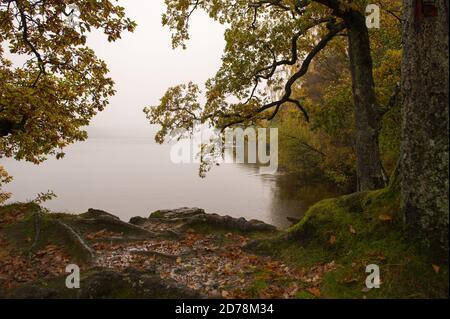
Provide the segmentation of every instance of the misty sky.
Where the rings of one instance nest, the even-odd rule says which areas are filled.
[[[224,46],[223,33],[224,28],[200,11],[194,14],[191,24],[191,39],[186,50],[179,49],[173,50],[171,44],[171,38],[169,29],[161,26],[161,16],[165,9],[164,0],[153,0],[149,1],[135,0],[122,0],[118,2],[126,8],[127,15],[138,23],[138,27],[134,33],[124,33],[123,38],[114,43],[108,43],[104,35],[97,33],[89,36],[88,42],[90,47],[94,49],[98,56],[106,61],[110,70],[110,75],[116,83],[117,94],[110,99],[110,106],[94,119],[89,130],[92,136],[108,134],[107,135],[121,136],[151,134],[152,130],[142,110],[146,106],[158,104],[159,99],[165,92],[168,87],[187,82],[191,80],[202,85],[209,77],[213,76],[219,67]]]

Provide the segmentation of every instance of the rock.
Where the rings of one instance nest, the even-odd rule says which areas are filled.
[[[276,231],[276,227],[265,223],[261,221],[251,220],[253,221],[248,221],[244,218],[240,218],[236,219],[229,216],[209,215],[204,215],[199,221],[204,222],[202,223],[209,224],[215,226],[227,228],[234,230],[246,232],[259,231]]]
[[[244,218],[234,218],[230,216],[221,216],[217,214],[207,214],[203,209],[197,208],[187,208],[182,208],[171,210],[160,210],[151,214],[148,220],[156,219],[168,222],[182,222],[182,228],[185,229],[190,227],[194,224],[203,224],[233,230],[246,232],[259,231],[276,231],[276,227],[257,220],[248,221]]]
[[[147,219],[143,217],[138,216],[136,217],[132,217],[129,221],[129,223],[135,225],[139,226],[144,224],[148,219]]]
[[[17,299],[107,299],[118,298],[125,299],[129,298],[138,299],[192,299],[205,298],[201,294],[193,290],[183,286],[170,279],[162,279],[154,273],[154,270],[142,271],[132,268],[128,268],[121,272],[102,268],[95,268],[88,270],[80,284],[80,289],[68,289],[65,285],[65,277],[56,278],[49,282],[39,281],[22,285],[9,291],[7,295],[1,296],[6,298]]]
[[[153,212],[150,216],[150,218],[162,218],[171,219],[182,218],[186,218],[194,216],[206,214],[204,210],[199,208],[190,208],[185,207],[181,208],[172,210],[159,210],[155,212]]]
[[[90,208],[86,213],[79,215],[85,218],[93,218],[93,219],[101,217],[109,217],[117,220],[121,220],[118,217],[107,212],[100,210]]]
[[[156,236],[155,234],[148,231],[136,225],[122,221],[118,218],[106,213],[107,214],[100,214],[96,215],[90,214],[91,215],[84,214],[80,215],[76,220],[71,221],[71,226],[76,228],[82,230],[82,232],[88,232],[90,233],[105,230],[116,233],[122,233],[124,236],[143,239],[146,238],[150,238]]]
[[[176,242],[187,235],[187,231],[194,226],[207,226],[198,230],[205,229],[213,234],[217,230],[250,232],[255,231],[276,231],[275,227],[260,221],[205,213],[204,209],[184,207],[172,210],[162,210],[152,213],[149,218],[137,217],[131,218],[128,224],[113,215],[101,210],[90,209],[82,215],[40,213],[39,234],[35,239],[37,251],[51,244],[61,250],[82,267],[81,289],[68,289],[65,283],[66,275],[53,275],[30,282],[6,289],[5,281],[11,278],[0,278],[0,297],[23,299],[66,299],[81,298],[85,299],[96,298],[200,298],[204,297],[197,292],[178,283],[172,279],[161,279],[158,268],[154,266],[141,270],[131,269],[121,270],[92,267],[97,264],[112,267],[107,263],[100,263],[102,251],[107,248],[114,252],[113,243],[125,243],[132,248],[133,242],[138,242],[136,248],[142,241],[172,240]],[[7,237],[15,239],[15,247],[29,246],[28,233],[36,228],[35,219],[29,218],[22,221],[13,221],[7,229]],[[176,250],[173,255],[157,251],[134,250],[130,249],[129,254],[157,255],[160,261],[172,263],[179,258],[189,258],[193,251],[184,249],[180,252]],[[22,254],[29,252],[24,250]]]
[[[79,297],[83,299],[93,299],[117,297],[124,298],[144,298],[148,299],[173,298],[201,298],[200,294],[190,289],[180,285],[171,280],[162,279],[157,275],[154,274],[154,270],[142,271],[132,268],[127,268],[121,273],[107,269],[99,270],[94,274],[82,281],[81,286],[81,292]]]
[[[188,288],[179,284],[174,281],[170,280],[161,280],[160,276],[150,275],[146,275],[139,278],[142,282],[141,287],[144,297],[148,299],[194,299],[205,298],[200,293],[194,290]]]
[[[57,298],[58,293],[56,290],[46,287],[41,287],[37,285],[29,284],[20,286],[12,292],[8,297],[11,299],[52,299]]]
[[[112,270],[104,270],[95,273],[85,279],[80,283],[81,287],[80,292],[80,298],[85,299],[93,299],[106,298],[112,296],[110,295],[119,294],[126,289],[128,285],[123,279],[122,275]]]
[[[290,217],[289,216],[285,218],[292,224],[293,225],[299,224],[298,223],[302,220],[298,218]]]

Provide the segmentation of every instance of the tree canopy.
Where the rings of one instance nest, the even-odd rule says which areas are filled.
[[[94,29],[99,29],[106,35],[109,41],[116,41],[124,31],[133,31],[137,24],[125,16],[124,7],[116,5],[113,1],[69,0],[64,1],[52,0],[47,1],[33,0],[7,0],[0,3],[0,157],[12,157],[38,163],[46,159],[46,155],[64,156],[62,149],[67,145],[87,138],[87,134],[83,129],[97,112],[102,110],[108,105],[108,98],[115,93],[113,80],[109,78],[107,65],[86,44],[88,33]],[[23,66],[11,61],[12,55],[19,55],[19,59],[25,59]]]
[[[343,23],[336,20],[329,8],[319,4],[302,1],[298,3],[282,1],[262,1],[258,2],[236,1],[166,1],[168,11],[163,17],[163,24],[169,26],[173,31],[172,41],[174,47],[185,47],[185,43],[189,38],[189,22],[196,9],[203,9],[215,20],[228,25],[225,35],[226,45],[222,65],[215,77],[207,81],[205,95],[207,100],[201,110],[196,103],[178,103],[182,96],[190,96],[184,102],[197,98],[199,93],[198,86],[194,84],[184,85],[169,89],[158,107],[145,109],[152,123],[162,124],[165,128],[174,129],[181,121],[188,126],[193,122],[188,123],[187,118],[204,122],[209,121],[215,126],[223,128],[240,123],[251,123],[256,120],[271,118],[273,114],[264,111],[277,110],[284,104],[289,102],[294,103],[307,115],[300,102],[292,97],[292,88],[296,80],[306,73],[312,58],[337,34],[344,29]],[[279,100],[273,101],[264,84],[273,85],[282,85],[281,79],[277,79],[277,71],[288,66],[293,66],[294,73],[285,86],[285,92]],[[301,55],[309,52],[302,64],[298,65]],[[313,41],[319,35],[323,36],[321,40]],[[170,106],[178,105],[177,110]]]
[[[223,130],[236,124],[251,125],[263,120],[273,120],[283,107],[293,105],[301,112],[305,121],[309,122],[310,116],[304,99],[296,93],[302,78],[306,75],[314,59],[328,46],[334,42],[346,42],[351,29],[355,29],[352,36],[363,39],[358,43],[354,43],[351,51],[360,57],[351,59],[351,63],[362,65],[362,69],[353,66],[360,74],[352,72],[353,84],[360,81],[363,85],[352,91],[365,94],[367,98],[355,97],[357,102],[364,100],[358,110],[363,110],[359,118],[374,118],[368,123],[363,122],[360,126],[360,131],[365,132],[376,131],[373,135],[361,140],[362,147],[359,153],[363,167],[358,171],[367,172],[367,187],[371,188],[381,186],[381,167],[378,158],[378,140],[379,122],[382,115],[382,109],[376,100],[372,75],[372,65],[364,18],[369,1],[333,0],[299,1],[277,0],[245,1],[211,1],[166,0],[167,11],[163,16],[162,22],[172,30],[172,41],[174,48],[180,47],[184,48],[189,37],[189,23],[196,10],[204,10],[213,19],[227,26],[225,33],[226,45],[222,59],[222,65],[214,77],[208,80],[205,85],[206,102],[202,105],[198,102],[201,93],[198,85],[193,83],[184,84],[168,89],[158,106],[146,108],[145,113],[152,124],[159,124],[162,128],[157,135],[156,140],[161,143],[169,132],[180,127],[190,129],[199,121]],[[398,9],[398,1],[379,1],[383,8],[391,13]],[[375,154],[370,158],[362,158],[367,153]]]

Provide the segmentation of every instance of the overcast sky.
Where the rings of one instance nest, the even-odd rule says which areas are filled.
[[[127,15],[138,23],[138,27],[134,33],[124,33],[123,38],[114,43],[108,43],[104,35],[98,34],[91,35],[88,40],[89,46],[95,50],[98,56],[106,61],[109,67],[111,77],[115,80],[117,93],[110,100],[110,106],[95,118],[89,130],[92,136],[103,134],[122,136],[127,135],[139,135],[148,134],[152,131],[142,110],[146,106],[157,104],[160,98],[165,92],[168,87],[187,82],[191,80],[202,85],[209,77],[213,76],[219,67],[224,46],[223,33],[223,27],[211,20],[207,15],[200,11],[193,16],[191,24],[191,39],[186,50],[179,49],[173,50],[171,44],[171,37],[169,29],[161,26],[161,16],[165,9],[164,0],[153,0],[149,1],[135,0],[122,0],[118,2],[126,8]]]

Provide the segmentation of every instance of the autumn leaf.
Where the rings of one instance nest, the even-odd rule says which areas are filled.
[[[321,292],[319,288],[307,288],[306,291],[310,293],[316,297],[319,298],[321,296]]]
[[[389,215],[383,214],[382,214],[378,216],[379,220],[382,221],[392,221],[393,219],[393,217]]]
[[[437,265],[433,264],[432,266],[435,273],[438,274],[440,271],[440,267]]]
[[[72,12],[77,12],[73,25],[69,22],[70,18],[65,15],[70,11],[69,4],[75,4],[75,1],[9,1],[7,8],[2,7],[0,11],[0,44],[10,44],[0,47],[0,98],[2,127],[8,128],[1,136],[0,158],[7,157],[39,163],[45,160],[48,155],[54,155],[58,159],[64,155],[61,149],[77,141],[84,141],[87,137],[86,127],[97,113],[104,110],[115,93],[113,80],[108,76],[109,71],[107,66],[86,43],[86,29],[97,29],[105,34],[110,42],[118,40],[124,32],[134,30],[137,24],[125,16],[123,8],[112,1],[101,1],[79,0]],[[7,59],[12,54],[19,54],[25,63],[20,66],[11,63]],[[8,177],[0,169],[0,183]],[[0,202],[8,197],[8,193],[0,192]],[[15,28],[16,23],[21,27]]]
[[[356,234],[357,233],[353,226],[351,225],[349,226],[349,230],[352,234]]]
[[[332,235],[329,240],[330,244],[332,245],[336,244],[336,240],[337,242],[336,237],[335,235]]]

